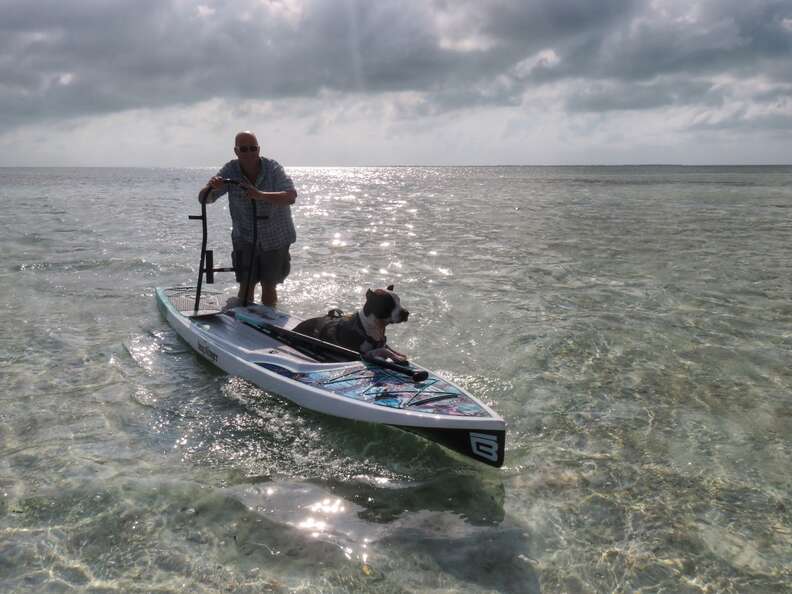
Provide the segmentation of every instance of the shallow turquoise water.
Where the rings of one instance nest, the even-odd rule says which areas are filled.
[[[281,306],[302,316],[359,306],[365,289],[393,283],[412,314],[409,322],[388,332],[390,341],[427,367],[442,371],[496,408],[509,421],[506,466],[498,471],[470,462],[405,432],[312,414],[213,368],[189,350],[158,316],[153,287],[193,283],[200,241],[195,190],[214,172],[208,169],[0,169],[0,247],[4,256],[0,276],[0,591],[464,592],[784,592],[792,580],[792,371],[792,168],[290,168],[299,191],[292,274],[281,290]],[[228,261],[230,219],[224,201],[209,209],[217,266]]]

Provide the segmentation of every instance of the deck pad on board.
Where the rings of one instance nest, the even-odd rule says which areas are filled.
[[[267,363],[258,363],[259,366],[299,382],[333,392],[338,395],[374,404],[402,409],[410,409],[428,413],[459,416],[486,417],[491,416],[485,409],[457,387],[432,374],[425,380],[420,382],[413,382],[402,374],[372,365],[358,365],[319,371],[295,372],[278,365]]]

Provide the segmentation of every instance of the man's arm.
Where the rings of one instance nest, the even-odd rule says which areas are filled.
[[[223,180],[230,176],[230,163],[227,163],[207,183],[199,192],[198,197],[199,202],[210,204],[214,202],[220,197],[228,191],[228,186]]]
[[[272,175],[274,182],[273,188],[277,191],[271,192],[266,192],[263,194],[269,194],[269,201],[276,205],[283,206],[291,205],[295,203],[297,195],[294,185],[291,179],[286,173],[281,165],[275,161],[271,161],[273,166]]]
[[[212,190],[211,186],[207,184],[199,191],[198,198],[199,203],[208,204],[212,203],[216,201],[216,197],[212,197]]]
[[[297,194],[290,179],[284,175],[282,168],[278,167],[273,173],[276,180],[275,187],[283,188],[278,191],[265,191],[259,190],[247,181],[240,182],[240,186],[245,190],[246,197],[256,200],[266,201],[277,206],[286,206],[294,204],[296,200]]]
[[[285,206],[295,204],[297,193],[294,189],[277,192],[267,192],[258,190],[249,185],[242,185],[246,190],[247,197],[255,199],[269,202],[277,206]]]

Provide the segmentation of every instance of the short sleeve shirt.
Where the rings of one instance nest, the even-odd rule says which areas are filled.
[[[296,241],[296,233],[289,205],[275,205],[267,201],[255,200],[256,216],[268,218],[258,220],[256,237],[258,249],[262,251],[286,247]],[[255,222],[253,214],[253,201],[245,196],[244,189],[236,185],[227,185],[220,190],[212,191],[207,198],[207,202],[213,202],[225,193],[229,193],[229,207],[232,220],[232,240],[253,243],[253,226]],[[254,184],[257,189],[268,192],[276,192],[294,190],[294,184],[281,165],[274,160],[260,157],[261,171]],[[248,181],[242,173],[239,161],[235,159],[225,164],[216,175],[238,181]]]

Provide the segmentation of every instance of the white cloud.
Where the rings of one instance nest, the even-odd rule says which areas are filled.
[[[520,79],[524,79],[528,78],[537,71],[551,69],[560,63],[561,59],[554,49],[543,49],[537,53],[522,60],[515,65],[512,69],[512,75]]]
[[[215,15],[217,11],[213,8],[205,5],[198,5],[196,8],[196,13],[198,17],[203,18],[207,18]]]
[[[428,18],[432,21],[437,35],[439,47],[456,52],[464,52],[485,51],[491,49],[496,43],[495,39],[481,32],[481,20],[477,18],[479,7],[461,4],[453,2],[448,5],[439,4],[433,13],[428,14]]]
[[[261,3],[269,9],[270,13],[274,18],[284,20],[293,26],[297,26],[303,17],[305,12],[305,3],[301,0],[261,0]]]

